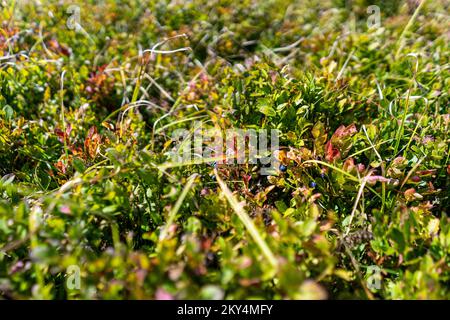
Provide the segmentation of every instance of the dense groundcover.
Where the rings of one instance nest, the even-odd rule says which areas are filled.
[[[0,0],[0,299],[217,299],[437,299],[450,298],[449,143],[449,22],[447,1],[290,0],[94,1]],[[261,175],[259,164],[218,164],[202,157],[176,166],[171,159],[179,142],[173,135],[179,128],[196,135],[198,123],[202,128],[279,130],[280,151],[272,153],[281,163],[270,176]]]

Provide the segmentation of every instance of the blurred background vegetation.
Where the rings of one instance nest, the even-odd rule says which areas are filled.
[[[135,1],[24,1],[0,0],[0,299],[248,299],[436,299],[449,297],[450,254],[449,195],[449,22],[447,1],[340,1],[249,0]],[[173,149],[172,131],[183,128],[193,131],[194,120],[202,122],[205,128],[239,128],[280,129],[281,135],[280,170],[268,177],[259,175],[259,168],[249,165],[216,165],[207,163],[168,167]],[[67,267],[79,266],[81,282],[79,289],[68,286]],[[373,4],[380,8],[380,24],[369,29],[367,8]],[[368,272],[375,265],[380,274]],[[370,285],[380,279],[377,289]]]

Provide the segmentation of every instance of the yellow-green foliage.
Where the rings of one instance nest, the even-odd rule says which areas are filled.
[[[449,35],[448,4],[445,0],[421,1],[373,1],[222,0],[168,1],[115,0],[91,1],[26,1],[0,0],[0,299],[158,299],[162,298],[293,299],[424,299],[449,298],[450,265],[449,182]],[[211,162],[169,166],[175,129],[194,130],[193,124],[201,122],[206,128],[277,129],[281,132],[280,170],[270,176],[261,176],[253,165],[215,165]],[[369,5],[379,5],[381,24],[368,28]],[[74,265],[80,269],[80,288],[67,286]]]

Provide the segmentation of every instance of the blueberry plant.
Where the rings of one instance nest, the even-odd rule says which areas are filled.
[[[443,0],[391,1],[280,0],[154,1],[126,0],[81,1],[28,1],[0,0],[0,299],[438,299],[450,298],[449,141],[449,91],[450,87],[448,2]],[[207,159],[174,165],[171,156],[177,143],[173,132],[183,129],[195,136],[199,122],[203,128],[273,130],[280,132],[279,149],[273,152],[279,163],[271,175],[262,175],[258,164],[215,163]]]

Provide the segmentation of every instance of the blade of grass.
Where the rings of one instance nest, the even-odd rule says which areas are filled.
[[[216,169],[215,171],[215,175],[218,183],[230,205],[246,228],[252,237],[261,250],[268,262],[272,267],[277,268],[278,264],[277,260],[267,244],[262,237],[251,219],[242,207],[242,206],[234,196],[228,187],[221,178]]]
[[[351,180],[355,182],[362,183],[362,180],[343,170],[337,167],[322,161],[318,160],[308,160],[306,161],[305,161],[301,164],[313,163],[320,164],[328,167],[347,176]],[[368,186],[367,187],[368,189],[375,194],[378,198],[382,199],[382,196],[372,188]]]
[[[360,199],[363,193],[365,185],[367,181],[365,178],[363,179],[361,184],[355,201],[354,206],[352,210],[349,222],[346,230],[345,235],[346,236],[349,234],[351,227],[352,222]],[[371,174],[370,172],[368,176],[372,175]]]
[[[404,39],[404,38],[406,34],[412,26],[418,15],[418,14],[423,6],[425,4],[426,0],[422,0],[421,2],[416,9],[405,27],[402,32],[397,42],[397,50],[395,56],[396,61],[403,47]]]
[[[414,166],[408,173],[406,177],[404,179],[401,185],[400,186],[400,191],[414,172],[415,172],[422,162],[426,157],[422,157]]]

